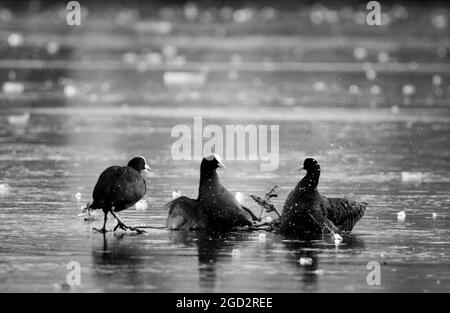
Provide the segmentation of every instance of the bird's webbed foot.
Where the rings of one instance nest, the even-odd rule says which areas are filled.
[[[122,222],[118,222],[116,226],[114,227],[114,231],[117,231],[115,230],[120,229],[124,231],[128,230],[137,232],[138,234],[141,233],[145,233],[145,230],[144,230],[130,226],[128,226]]]

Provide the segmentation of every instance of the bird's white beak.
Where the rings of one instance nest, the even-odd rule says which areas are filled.
[[[226,167],[222,162],[218,162],[218,166],[225,169]]]
[[[143,176],[148,178],[150,177],[152,172],[151,173],[151,169],[146,163],[144,169],[141,173]]]
[[[301,171],[306,169],[302,166],[298,168],[298,171]]]

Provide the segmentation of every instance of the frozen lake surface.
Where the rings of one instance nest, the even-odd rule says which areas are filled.
[[[262,291],[446,291],[450,286],[450,237],[448,164],[443,159],[449,152],[447,141],[450,125],[446,123],[369,122],[365,123],[335,121],[283,122],[280,131],[280,168],[273,172],[259,172],[259,162],[227,161],[228,169],[219,172],[224,184],[233,192],[239,191],[245,194],[245,204],[259,213],[259,209],[247,194],[262,194],[275,184],[280,185],[279,206],[300,177],[295,168],[307,153],[319,159],[323,169],[320,189],[325,195],[348,196],[369,202],[368,210],[351,235],[337,246],[327,237],[310,242],[290,241],[276,234],[268,233],[263,241],[257,233],[232,233],[219,239],[205,234],[156,230],[140,235],[119,232],[102,235],[91,231],[92,227],[102,225],[102,214],[90,224],[77,217],[80,207],[89,200],[91,192],[100,171],[111,164],[123,164],[133,155],[146,155],[155,173],[148,179],[149,187],[145,200],[150,204],[144,212],[131,208],[120,215],[130,224],[163,226],[167,212],[162,209],[175,190],[192,197],[196,197],[199,171],[199,161],[173,161],[170,155],[170,145],[175,139],[170,137],[171,126],[181,123],[192,123],[190,119],[154,118],[113,114],[89,114],[89,108],[66,113],[61,109],[58,114],[32,113],[27,127],[10,126],[2,120],[0,131],[1,144],[0,183],[10,185],[0,198],[0,233],[2,240],[0,254],[1,291],[60,291],[65,281],[68,261],[78,261],[82,268],[82,284],[71,291]],[[381,264],[381,286],[367,286],[367,263],[374,260]],[[421,176],[411,175],[412,182],[402,182],[402,172],[420,172]],[[313,258],[312,265],[300,266],[299,257]],[[406,211],[406,221],[397,221],[397,211]],[[210,120],[220,125],[234,122],[227,120]],[[81,192],[81,203],[74,195]],[[432,219],[432,212],[437,213],[437,219]]]
[[[64,15],[50,11],[2,11],[0,23],[0,292],[123,292],[363,292],[378,291],[395,292],[450,291],[450,145],[448,28],[441,29],[442,19],[435,11],[410,8],[408,20],[398,7],[389,12],[393,26],[374,30],[356,24],[348,10],[335,11],[341,22],[314,24],[316,13],[307,8],[284,12],[284,18],[268,20],[273,12],[265,10],[264,23],[257,17],[247,23],[226,20],[188,21],[168,10],[155,14],[150,6],[147,11],[120,9],[89,11],[89,23],[76,30],[61,26]],[[280,125],[280,162],[277,171],[261,172],[259,162],[224,160],[228,169],[218,171],[223,183],[232,192],[243,192],[245,205],[259,213],[259,207],[250,199],[249,194],[263,195],[275,184],[281,188],[275,203],[280,209],[287,194],[301,177],[296,169],[306,156],[314,156],[323,167],[319,190],[326,196],[345,196],[370,203],[364,217],[339,246],[328,236],[310,241],[290,240],[277,234],[262,232],[236,232],[218,237],[200,232],[186,233],[153,228],[143,235],[119,232],[102,235],[91,230],[102,225],[101,213],[90,223],[77,216],[81,207],[91,200],[91,192],[101,171],[111,165],[125,165],[132,156],[145,155],[154,173],[148,178],[147,209],[130,208],[119,215],[130,225],[164,226],[167,212],[162,209],[174,191],[196,198],[199,178],[199,160],[175,161],[171,156],[171,129],[178,124],[193,125],[194,116],[202,116],[204,125]],[[73,260],[81,265],[81,286],[66,286],[67,264]],[[368,263],[374,261],[381,265],[381,286],[367,285]],[[194,71],[186,76],[166,73]],[[405,220],[396,218],[399,211],[405,211]],[[247,10],[236,16],[247,17]],[[115,225],[110,217],[109,229]]]

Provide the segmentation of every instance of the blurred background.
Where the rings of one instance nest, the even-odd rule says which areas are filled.
[[[81,26],[68,26],[66,22],[66,1],[2,1],[0,12],[1,34],[1,79],[3,83],[2,107],[13,100],[15,106],[29,103],[31,99],[45,99],[45,106],[78,105],[164,105],[181,106],[204,105],[231,106],[327,107],[390,108],[395,112],[404,107],[446,108],[448,101],[448,50],[449,46],[448,9],[445,3],[385,2],[381,4],[381,26],[368,26],[366,2],[350,1],[335,1],[328,4],[311,1],[216,1],[185,2],[177,1],[81,1]],[[164,74],[171,71],[192,71],[194,75],[185,79]]]
[[[0,291],[293,291],[450,291],[449,208],[450,66],[449,5],[444,2],[381,1],[381,26],[368,26],[365,1],[81,1],[81,26],[67,26],[67,1],[0,1],[0,221]],[[259,162],[227,160],[228,170],[218,173],[231,192],[244,192],[246,205],[259,212],[247,194],[263,194],[276,184],[281,188],[276,204],[281,207],[288,192],[300,178],[296,170],[305,156],[314,156],[323,167],[320,189],[326,196],[344,196],[369,202],[368,212],[349,237],[339,247],[324,240],[293,243],[273,234],[232,234],[226,238],[211,238],[198,234],[182,234],[154,230],[142,236],[92,234],[91,228],[102,222],[100,214],[92,224],[77,216],[81,206],[89,200],[98,175],[107,166],[126,163],[133,155],[145,155],[154,171],[143,205],[123,212],[124,220],[132,224],[164,225],[167,212],[161,209],[175,191],[196,198],[199,161],[174,161],[170,153],[172,128],[180,123],[192,126],[194,116],[201,116],[206,124],[270,124],[280,125],[280,167],[274,172],[260,172]],[[82,286],[72,287],[65,284],[66,264],[74,259],[82,265]],[[366,285],[367,262],[375,260],[382,264],[382,286]],[[300,257],[311,258],[312,264],[303,267],[298,263]],[[406,211],[406,219],[397,219],[397,212]]]

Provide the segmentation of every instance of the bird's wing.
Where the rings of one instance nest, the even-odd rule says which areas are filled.
[[[125,209],[133,205],[145,195],[146,189],[145,181],[138,172],[130,168],[117,166],[113,166],[105,170],[100,176],[93,192],[94,201],[98,201],[99,198],[104,202],[116,205],[116,212]]]
[[[321,210],[312,208],[314,209],[308,210],[308,212],[309,216],[313,219],[320,228],[325,231],[330,232],[333,234],[335,233],[339,234],[341,232],[340,231],[331,220],[324,216]]]
[[[342,230],[347,231],[351,231],[355,225],[363,216],[367,207],[367,203],[363,202],[359,202],[353,201],[343,198],[327,198],[329,205],[325,209],[328,217],[336,226]]]
[[[171,201],[165,205],[165,209],[169,209],[169,211],[166,225],[168,229],[177,230],[186,229],[198,229],[205,228],[205,224],[201,213],[200,201],[192,199],[182,196]]]
[[[94,188],[92,195],[95,203],[101,204],[105,203],[110,204],[114,202],[115,195],[117,194],[119,186],[121,186],[119,179],[124,172],[124,168],[119,166],[113,166],[104,170],[100,175]]]
[[[226,189],[223,185],[220,185],[220,189],[218,191],[218,196],[221,201],[226,207],[229,212],[235,214],[240,219],[244,220],[246,222],[243,224],[251,224],[255,217],[257,219],[253,212],[239,203],[233,194]]]
[[[120,168],[118,167],[113,166],[108,168],[101,173],[94,188],[93,193],[93,197],[94,201],[97,199],[104,199],[107,197],[111,190],[111,184],[106,182],[108,182],[113,179],[114,180],[116,175],[120,170]]]

